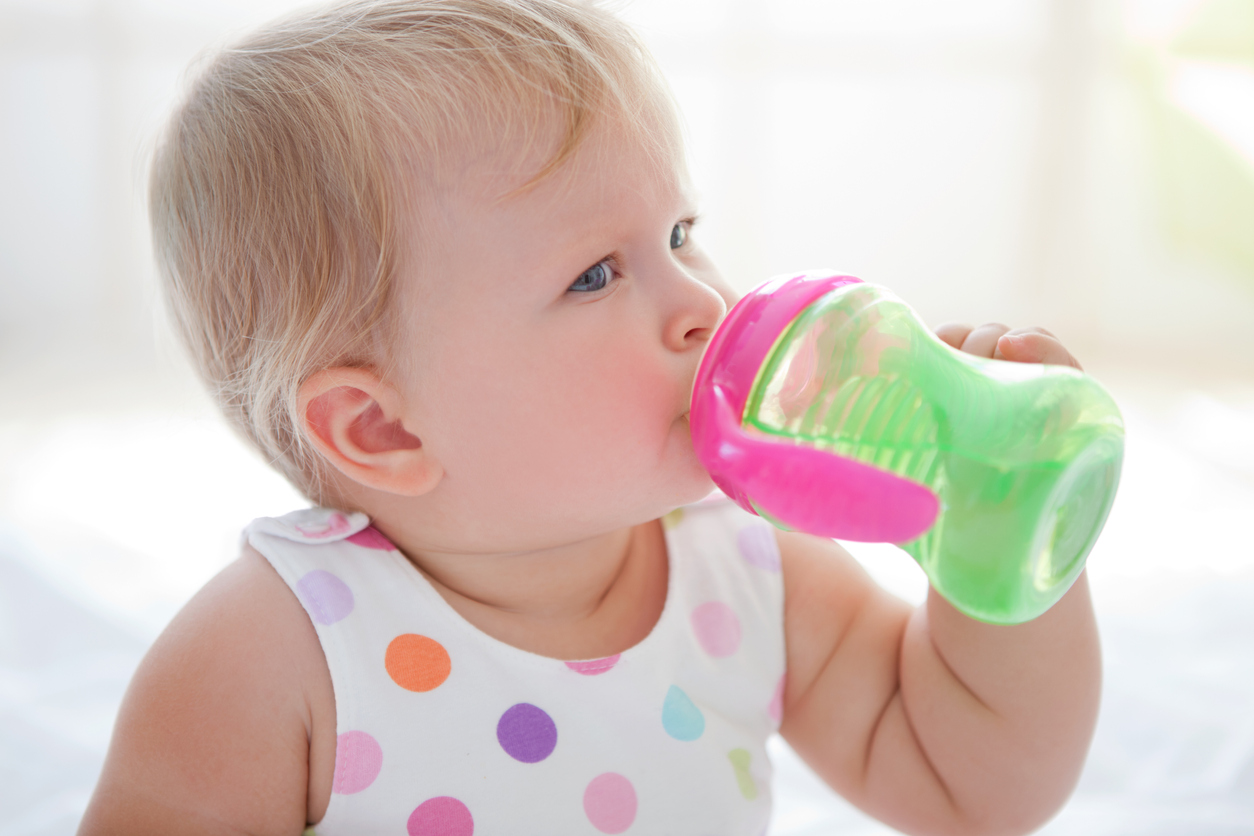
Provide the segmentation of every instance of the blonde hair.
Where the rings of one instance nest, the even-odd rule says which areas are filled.
[[[159,274],[177,330],[197,369],[232,424],[289,480],[318,504],[329,498],[326,464],[307,439],[297,405],[299,386],[316,371],[335,366],[377,367],[396,324],[391,320],[400,226],[424,185],[417,171],[434,172],[448,147],[485,130],[523,131],[523,140],[538,141],[541,112],[564,120],[564,135],[533,182],[555,170],[576,150],[595,118],[614,111],[636,125],[666,97],[665,84],[628,27],[596,7],[558,0],[386,0],[346,4],[278,21],[212,58],[178,106],[155,153],[150,184],[150,209]]]

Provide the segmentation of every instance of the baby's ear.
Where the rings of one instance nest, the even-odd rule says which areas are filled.
[[[402,419],[404,402],[400,393],[369,370],[357,368],[332,368],[317,372],[303,383],[298,394],[298,406],[308,438],[333,466],[354,482],[379,491],[406,496],[418,496],[431,490],[443,476],[442,468]]]

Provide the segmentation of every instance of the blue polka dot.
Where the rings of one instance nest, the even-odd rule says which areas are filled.
[[[681,688],[672,685],[666,694],[662,711],[662,721],[665,731],[673,738],[683,741],[694,741],[702,736],[705,726],[705,720],[700,710],[691,700]]]

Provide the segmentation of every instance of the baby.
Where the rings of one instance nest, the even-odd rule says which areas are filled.
[[[200,372],[234,425],[319,507],[251,524],[240,557],[193,598],[149,651],[129,690],[82,834],[384,834],[764,834],[771,813],[766,739],[777,730],[828,784],[860,808],[908,834],[1017,834],[1037,828],[1061,806],[1076,781],[1095,722],[1099,690],[1099,648],[1085,577],[1048,613],[1027,624],[1000,628],[966,619],[934,592],[915,610],[879,589],[837,543],[776,530],[717,495],[693,452],[687,415],[694,370],[734,297],[694,238],[697,211],[666,86],[634,35],[603,10],[560,0],[390,0],[353,3],[279,22],[211,60],[176,113],[154,161],[151,204],[158,258],[173,314]],[[942,327],[941,338],[966,352],[1018,362],[1075,363],[1047,331]]]

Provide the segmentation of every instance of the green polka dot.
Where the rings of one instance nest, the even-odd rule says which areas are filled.
[[[682,521],[684,516],[684,512],[683,508],[676,508],[661,518],[664,529],[671,530],[677,527]]]
[[[740,793],[747,800],[753,801],[758,795],[758,789],[749,771],[751,755],[747,749],[737,748],[730,751],[728,755],[732,765]]]

